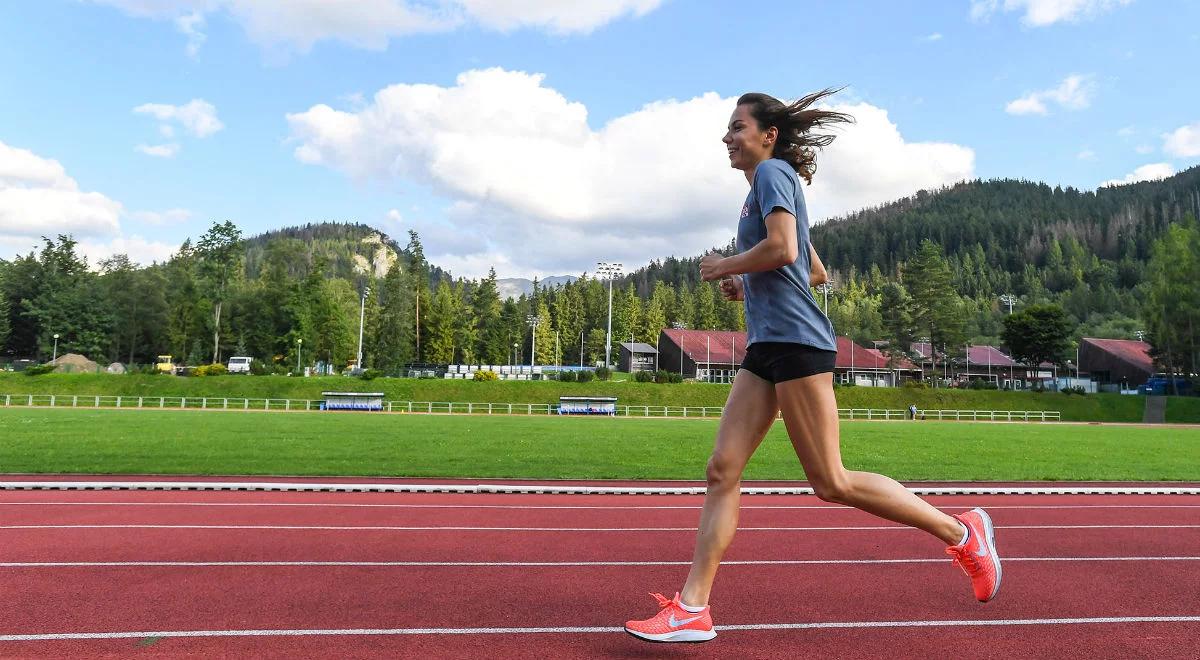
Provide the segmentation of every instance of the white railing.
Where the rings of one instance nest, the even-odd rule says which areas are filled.
[[[0,396],[4,406],[68,408],[175,409],[300,411],[314,411],[322,409],[323,400],[304,400],[273,398],[109,396],[82,395],[10,394]],[[529,403],[452,402],[386,401],[384,411],[398,413],[516,415],[555,415],[558,411],[558,404]],[[923,410],[917,412],[918,420],[1033,422],[1061,421],[1061,412],[1055,411]],[[625,406],[616,406],[617,416],[629,417],[700,418],[719,418],[723,412],[723,407],[675,406]],[[908,411],[900,409],[847,408],[838,410],[841,420],[904,420],[908,418]]]

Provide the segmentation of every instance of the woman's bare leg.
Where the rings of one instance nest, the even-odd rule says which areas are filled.
[[[873,473],[849,471],[844,468],[840,453],[840,430],[831,372],[775,384],[775,392],[792,444],[803,466],[808,479],[820,499],[857,508],[883,518],[927,531],[949,545],[958,544],[965,530],[959,522],[921,499],[893,479]]]
[[[700,519],[692,566],[680,597],[688,605],[699,606],[707,604],[710,592],[720,560],[733,538],[738,522],[741,477],[747,463],[764,438],[778,414],[775,391],[771,383],[745,370],[738,371],[720,422],[714,449],[707,466],[707,491]]]

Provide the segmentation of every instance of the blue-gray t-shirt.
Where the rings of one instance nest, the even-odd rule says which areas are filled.
[[[802,344],[821,349],[837,351],[833,327],[814,299],[810,289],[809,221],[798,175],[788,163],[779,159],[770,159],[758,164],[739,222],[736,246],[739,252],[746,252],[767,237],[766,217],[776,209],[784,209],[795,217],[798,253],[796,262],[770,271],[743,274],[748,346],[758,342],[786,342]]]

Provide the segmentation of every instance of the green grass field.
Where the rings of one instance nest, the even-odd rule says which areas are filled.
[[[382,391],[388,400],[517,403],[553,403],[561,395],[594,395],[617,396],[621,405],[722,407],[730,390],[728,385],[699,383],[661,384],[628,382],[578,383],[497,381],[486,382],[434,379],[428,380],[381,378],[366,382],[355,378],[335,377],[309,378],[231,376],[199,378],[181,378],[166,376],[89,374],[50,374],[32,377],[17,373],[0,373],[0,394],[26,394],[217,397],[319,399],[323,390]],[[911,402],[921,409],[1000,410],[1051,410],[1061,412],[1065,421],[1141,422],[1145,400],[1141,397],[1110,394],[1080,396],[1051,393],[849,387],[836,390],[840,408],[905,409]],[[1168,399],[1167,422],[1200,423],[1200,397],[1172,397]]]
[[[0,408],[0,473],[413,476],[417,477],[635,479],[701,479],[717,426],[716,421],[502,416],[444,416],[343,413],[63,410]],[[1200,480],[1200,429],[1023,424],[1019,425],[922,422],[843,422],[843,455],[848,468],[881,472],[902,480]],[[747,479],[803,479],[803,475],[780,423],[776,425],[748,467]]]

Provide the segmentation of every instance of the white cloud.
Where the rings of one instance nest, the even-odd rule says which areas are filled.
[[[1131,0],[972,0],[970,13],[972,20],[986,20],[998,10],[1006,12],[1023,11],[1022,21],[1027,25],[1034,27],[1044,27],[1060,22],[1077,22],[1095,17],[1121,6],[1131,4]]]
[[[587,108],[543,84],[542,75],[493,69],[464,72],[452,87],[399,84],[380,90],[363,109],[347,113],[322,104],[287,116],[298,161],[330,167],[360,181],[404,179],[424,183],[457,203],[447,220],[455,227],[442,239],[422,237],[428,254],[506,254],[529,270],[577,272],[601,258],[634,264],[671,254],[689,255],[728,241],[735,227],[732,221],[747,187],[741,173],[731,170],[720,138],[736,101],[710,92],[687,100],[659,100],[593,129],[588,123]],[[883,108],[859,103],[837,107],[856,116],[858,124],[844,129],[831,148],[820,156],[814,185],[806,188],[811,219],[817,220],[973,176],[974,152],[955,144],[906,142]],[[453,243],[473,236],[470,248]]]
[[[1147,145],[1139,145],[1135,148],[1135,152],[1142,155],[1150,154],[1154,151],[1154,147]]]
[[[97,192],[83,192],[58,161],[41,157],[28,150],[17,148],[0,142],[0,238],[35,241],[40,235],[52,236],[60,233],[87,236],[103,236],[119,233],[119,217],[122,211],[121,204]]]
[[[187,54],[193,58],[197,57],[200,48],[206,40],[206,35],[201,31],[205,24],[204,14],[199,11],[177,16],[174,20],[177,29],[189,39],[186,48]]]
[[[150,115],[163,122],[178,122],[182,128],[195,137],[204,138],[222,130],[224,126],[217,116],[216,107],[202,99],[194,99],[187,104],[178,106],[163,104],[149,103],[137,106],[133,109],[134,113]]]
[[[921,40],[925,42],[935,42],[941,40],[944,36],[940,33],[935,32],[924,37]]]
[[[1200,156],[1200,120],[1191,124],[1183,126],[1170,133],[1163,135],[1164,143],[1163,148],[1166,153],[1178,157],[1187,158]]]
[[[1095,160],[1096,156],[1095,152],[1089,149],[1084,149],[1077,154],[1077,158],[1080,160]]]
[[[1077,110],[1089,107],[1095,88],[1093,76],[1073,74],[1066,77],[1056,88],[1030,93],[1007,104],[1005,110],[1010,114],[1018,115],[1033,114],[1048,115],[1047,102],[1053,103],[1067,110]]]
[[[37,251],[42,247],[41,236],[52,237],[61,234],[72,235],[78,242],[78,249],[94,267],[100,259],[120,253],[128,254],[135,262],[164,261],[178,247],[144,239],[138,235],[122,236],[120,221],[123,211],[122,204],[98,192],[83,192],[58,161],[39,156],[28,150],[12,147],[0,141],[0,258]],[[189,212],[182,209],[172,209],[159,214],[145,212],[132,214],[134,218],[141,219],[157,216],[165,220],[178,218]]]
[[[1122,128],[1117,131],[1117,135],[1121,137],[1128,137],[1133,136],[1136,132],[1136,127],[1131,125]]]
[[[1122,179],[1113,179],[1101,183],[1099,187],[1122,185],[1143,181],[1157,180],[1172,176],[1175,172],[1171,164],[1166,162],[1143,165],[1139,167]]]
[[[151,156],[165,158],[173,158],[180,150],[180,145],[176,143],[166,143],[158,145],[151,145],[139,144],[134,148],[139,152]]]
[[[135,220],[144,224],[156,226],[173,225],[183,224],[190,220],[193,214],[190,210],[179,208],[175,208],[160,212],[152,211],[140,211],[131,213],[130,216]]]
[[[177,252],[179,246],[156,241],[148,240],[138,235],[133,235],[128,237],[118,237],[106,242],[85,239],[79,241],[77,248],[79,253],[87,257],[89,265],[96,268],[101,260],[106,259],[118,254],[126,254],[132,262],[143,265],[149,265],[156,262],[163,263],[169,260],[171,256]]]
[[[175,20],[178,29],[188,37],[188,51],[193,57],[204,41],[204,16],[214,13],[225,14],[242,26],[251,40],[263,47],[289,49],[305,53],[320,41],[336,40],[362,49],[384,50],[391,39],[417,34],[447,32],[471,23],[490,30],[505,31],[521,28],[536,28],[559,34],[590,32],[612,21],[628,15],[639,17],[656,9],[662,0],[484,0],[356,0],[352,2],[331,2],[327,0],[91,0],[98,3],[117,7],[135,17]]]

